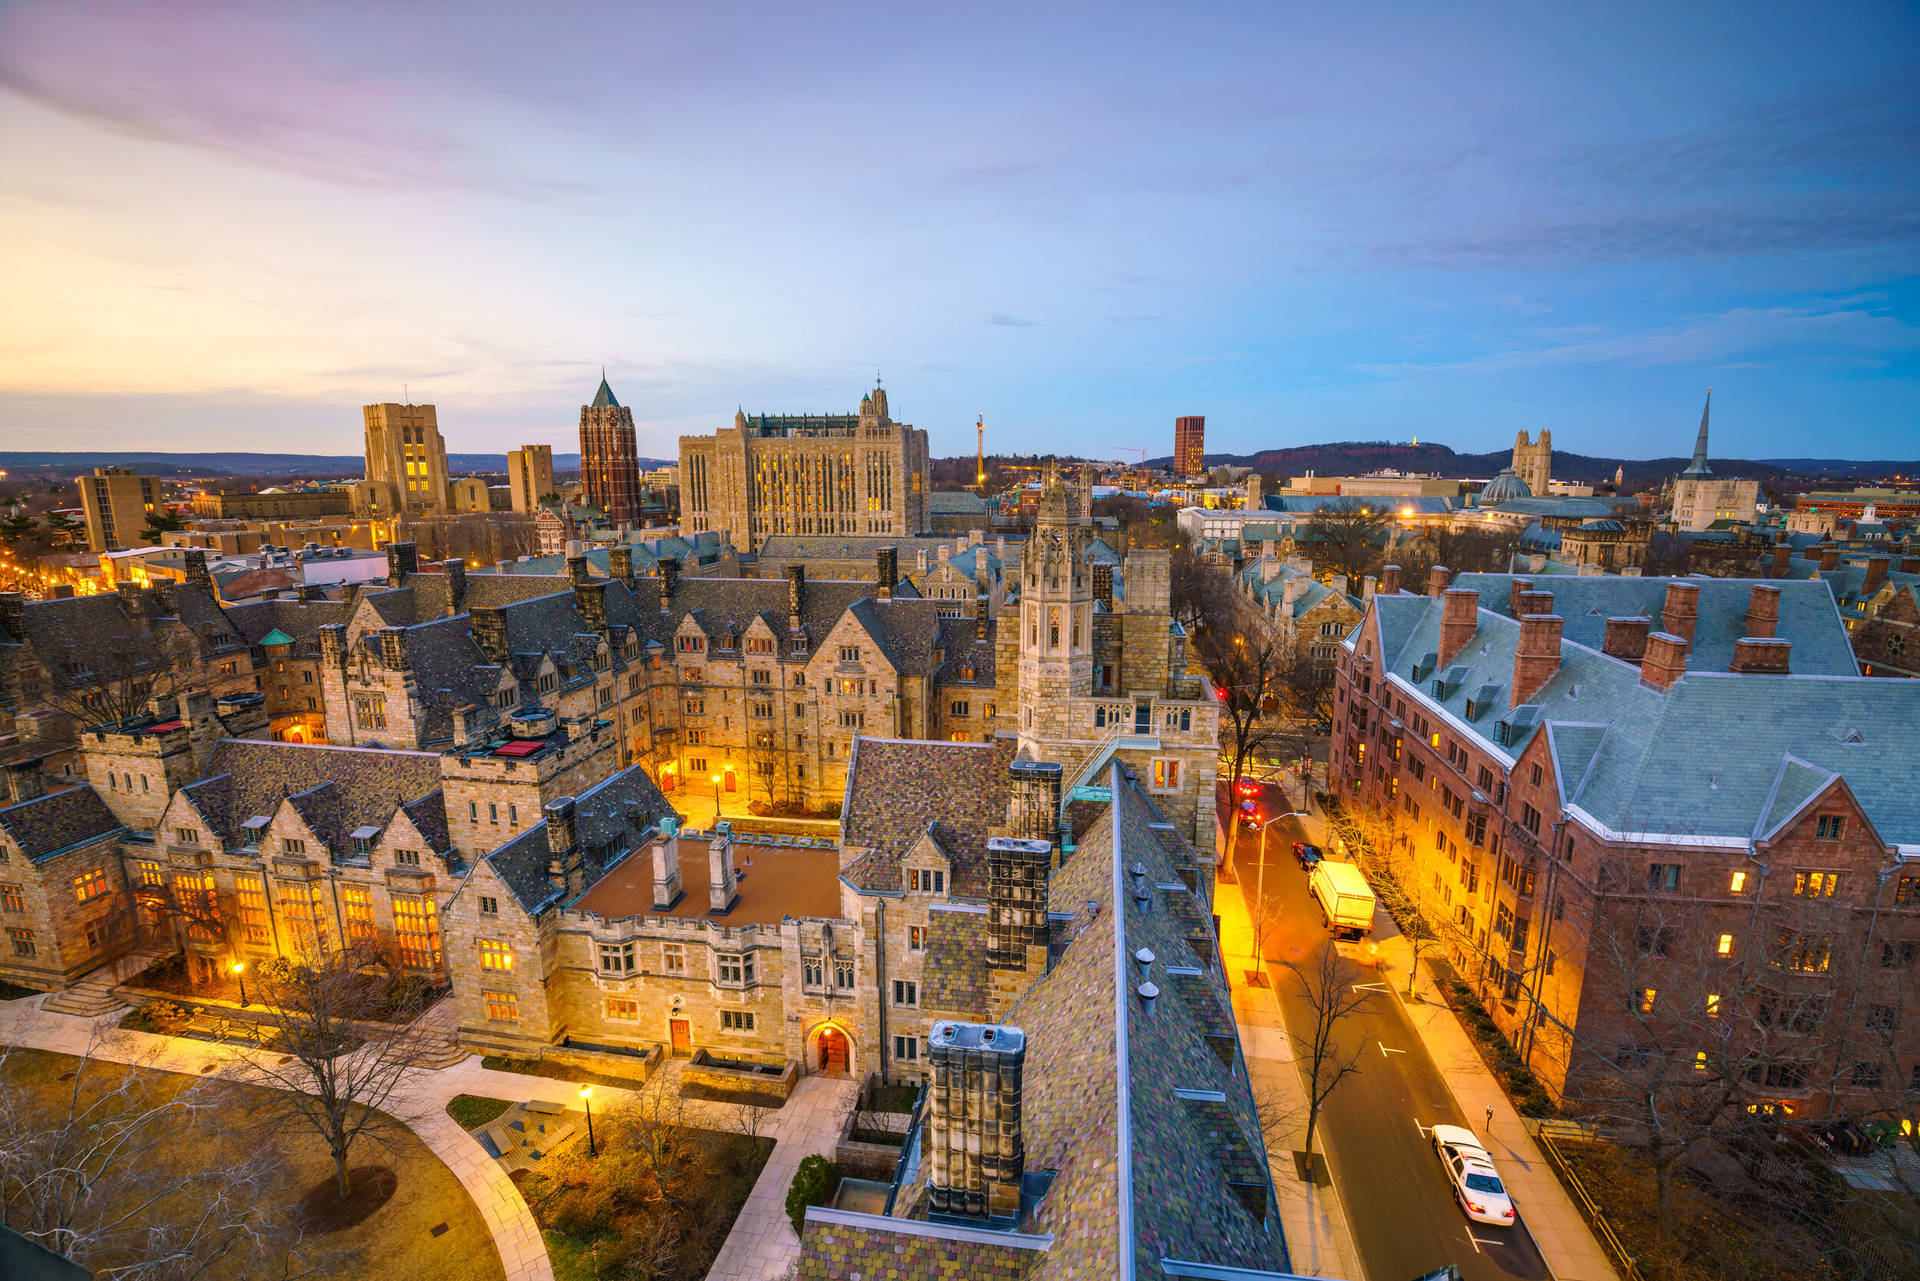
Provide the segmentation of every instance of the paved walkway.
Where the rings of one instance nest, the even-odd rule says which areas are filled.
[[[1440,994],[1426,965],[1415,976],[1414,997],[1406,997],[1406,978],[1411,962],[1411,948],[1383,911],[1376,917],[1382,976],[1399,975],[1387,983],[1440,1070],[1460,1110],[1485,1143],[1524,1216],[1527,1227],[1556,1281],[1618,1281],[1618,1274],[1606,1252],[1554,1172],[1507,1095],[1486,1066],[1470,1036]],[[1326,820],[1317,810],[1302,821],[1323,847],[1328,848]],[[1484,1121],[1491,1108],[1492,1126]]]
[[[1273,989],[1246,986],[1247,970],[1256,968],[1250,916],[1238,884],[1221,882],[1216,897],[1222,951],[1232,990],[1233,1008],[1263,1129],[1280,1216],[1293,1271],[1314,1276],[1364,1281],[1365,1276],[1339,1195],[1334,1188],[1300,1181],[1292,1154],[1303,1146],[1308,1098]],[[1320,1134],[1316,1134],[1315,1151],[1325,1157]]]
[[[408,1126],[463,1184],[491,1233],[508,1281],[554,1281],[547,1250],[530,1210],[503,1168],[445,1112],[446,1103],[459,1093],[521,1101],[540,1099],[579,1108],[581,1099],[577,1083],[485,1069],[476,1055],[448,1067],[418,1070],[390,1097],[388,1111]],[[852,1080],[804,1077],[790,1101],[761,1128],[777,1145],[733,1227],[710,1276],[722,1281],[779,1277],[798,1256],[799,1245],[784,1211],[784,1199],[801,1157],[831,1149],[857,1092]],[[0,1004],[0,1042],[198,1077],[211,1067],[225,1075],[242,1056],[239,1048],[116,1028],[111,1016],[96,1021],[43,1011],[44,995]],[[737,1129],[734,1105],[687,1100],[689,1119],[708,1128]],[[682,1063],[674,1059],[644,1087],[645,1091],[678,1090]],[[596,1107],[611,1107],[636,1092],[595,1085]]]

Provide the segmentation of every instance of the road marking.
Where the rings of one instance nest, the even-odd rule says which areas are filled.
[[[1431,1127],[1422,1124],[1416,1120],[1414,1122],[1417,1131],[1424,1137],[1431,1137]]]
[[[1465,1232],[1477,1255],[1483,1253],[1480,1249],[1480,1244],[1479,1239],[1475,1236],[1470,1228]]]
[[[1406,1054],[1407,1051],[1400,1049],[1393,1049],[1385,1046],[1383,1042],[1377,1042],[1384,1057],[1390,1054],[1395,1053]]]
[[[1365,984],[1351,984],[1351,990],[1358,992],[1364,991],[1369,992],[1376,992],[1384,994],[1388,991],[1385,982],[1377,982]]]
[[[1479,1245],[1483,1245],[1493,1246],[1506,1244],[1504,1242],[1496,1239],[1481,1239],[1474,1236],[1470,1228],[1468,1234],[1471,1240],[1475,1242],[1477,1251]]]

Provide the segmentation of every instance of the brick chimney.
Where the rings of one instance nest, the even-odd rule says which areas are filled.
[[[466,573],[466,564],[464,560],[456,558],[443,562],[443,570],[446,576],[448,592],[448,616],[457,615],[464,611],[468,587]]]
[[[1840,551],[1838,547],[1832,546],[1825,546],[1820,549],[1819,568],[1823,571],[1829,571],[1837,569],[1839,564]]]
[[[1736,641],[1734,654],[1729,670],[1736,673],[1789,675],[1791,642],[1782,638],[1745,637]]]
[[[1401,567],[1396,564],[1388,564],[1383,566],[1378,585],[1378,593],[1386,595],[1397,595],[1401,590]]]
[[[679,855],[679,838],[676,824],[670,819],[661,825],[663,830],[652,846],[653,875],[653,908],[659,911],[671,910],[683,896],[682,878]]]
[[[1018,1218],[1024,1165],[1022,1118],[1025,1034],[1019,1027],[940,1020],[933,1025],[928,1040],[930,1079],[927,1098],[925,1149],[928,1161],[928,1208],[936,1214],[985,1220]]]
[[[1757,638],[1770,638],[1776,634],[1780,604],[1780,588],[1756,584],[1750,590],[1749,604],[1745,617],[1746,636]]]
[[[1644,657],[1651,628],[1651,620],[1643,617],[1628,616],[1624,617],[1610,617],[1607,621],[1602,651],[1607,655],[1638,664]]]
[[[474,606],[468,610],[471,632],[476,645],[486,656],[489,662],[498,665],[505,665],[509,656],[509,639],[504,615],[499,608]]]
[[[410,664],[404,642],[404,627],[386,627],[379,630],[380,649],[382,662],[388,669],[397,671],[406,670]]]
[[[1008,763],[1011,782],[1008,819],[1008,828],[1011,835],[1034,840],[1051,841],[1057,836],[1064,781],[1060,763],[1017,758]]]
[[[386,546],[388,565],[388,583],[390,587],[400,587],[407,575],[417,572],[418,565],[417,548],[415,543],[409,542],[389,542]]]
[[[215,591],[207,566],[205,550],[193,549],[184,552],[184,581],[200,588],[211,594]]]
[[[1448,590],[1451,579],[1452,572],[1449,567],[1442,565],[1434,565],[1429,572],[1429,580],[1428,593],[1430,597],[1439,598]]]
[[[1864,593],[1870,595],[1878,591],[1887,579],[1891,559],[1884,555],[1876,555],[1868,558],[1866,566],[1866,575],[1863,589]]]
[[[341,623],[321,624],[316,630],[321,648],[321,660],[324,665],[337,668],[345,666],[347,645],[347,626]]]
[[[1662,620],[1664,631],[1679,637],[1690,645],[1693,641],[1698,615],[1699,585],[1693,582],[1673,581],[1667,584]]]
[[[1658,689],[1668,689],[1681,678],[1685,671],[1689,642],[1681,637],[1665,632],[1655,632],[1648,636],[1646,650],[1641,666],[1641,676],[1643,683]]]
[[[661,607],[663,611],[670,611],[672,607],[672,599],[677,589],[681,573],[681,566],[679,560],[670,556],[661,558],[657,563],[657,567],[660,584]]]
[[[1113,609],[1113,567],[1108,564],[1097,564],[1092,567],[1092,586],[1094,599],[1105,606],[1110,614]]]
[[[585,888],[584,856],[578,841],[575,798],[568,796],[546,803],[544,812],[549,850],[548,876],[551,887],[570,896],[583,892]]]
[[[729,912],[738,901],[738,878],[733,859],[733,840],[730,833],[722,832],[713,837],[708,845],[711,865],[710,896],[710,912],[717,915]]]
[[[1773,546],[1770,577],[1783,577],[1790,568],[1790,561],[1793,549],[1790,544],[1783,542]]]
[[[987,843],[988,873],[988,965],[995,969],[1026,970],[1033,966],[1044,969],[1049,928],[1046,904],[1046,885],[1053,847],[1051,840],[1016,837],[991,837]]]
[[[1920,555],[1907,554],[1902,556],[1900,566],[1900,572],[1910,574],[1920,574]]]
[[[573,590],[574,605],[585,621],[589,629],[597,633],[605,633],[608,627],[608,611],[606,595],[610,584],[606,581],[576,581]]]
[[[1517,620],[1527,612],[1522,606],[1522,595],[1532,590],[1534,585],[1531,579],[1516,577],[1509,580],[1509,615]]]
[[[1550,614],[1554,612],[1554,595],[1550,592],[1529,589],[1521,593],[1519,611],[1515,614],[1515,618],[1523,618],[1530,614]]]
[[[576,585],[591,581],[591,574],[587,557],[582,553],[575,555],[569,555],[566,560],[566,565],[570,579]]]
[[[631,591],[635,583],[634,560],[634,553],[631,545],[622,543],[609,548],[609,578],[622,582]]]
[[[42,757],[35,756],[16,760],[7,764],[7,803],[13,806],[45,794],[45,786],[41,775]]]
[[[886,600],[891,599],[893,590],[899,579],[898,570],[897,547],[890,545],[877,548],[876,555],[877,599]]]
[[[1456,655],[1469,644],[1478,628],[1478,592],[1470,589],[1448,589],[1443,598],[1443,611],[1440,629],[1438,664],[1443,668],[1450,664]]]
[[[797,632],[801,630],[806,588],[806,571],[803,563],[787,565],[786,574],[788,585],[788,619],[790,632]]]
[[[1511,692],[1511,705],[1518,706],[1530,701],[1558,670],[1561,657],[1562,618],[1556,615],[1528,615],[1521,619],[1520,636],[1516,647]]]

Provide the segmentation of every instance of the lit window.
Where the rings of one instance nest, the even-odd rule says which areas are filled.
[[[927,927],[921,926],[909,926],[909,952],[921,952],[926,949],[927,941]]]
[[[103,868],[94,868],[75,876],[73,880],[77,901],[83,903],[106,893],[108,889],[107,877]]]
[[[1734,936],[1730,933],[1723,933],[1718,936],[1716,952],[1721,956],[1731,956],[1734,946]]]
[[[1708,1017],[1713,1018],[1721,1017],[1722,999],[1719,993],[1708,993],[1705,999],[1705,1011]]]
[[[1641,988],[1637,996],[1637,1008],[1642,1013],[1650,1013],[1654,1008],[1657,997],[1657,990],[1653,988]]]
[[[518,1021],[518,1016],[517,996],[511,993],[493,992],[489,991],[483,993],[487,1019],[499,1021]]]
[[[1694,1070],[1702,1072],[1708,1070],[1708,1056],[1706,1050],[1696,1051],[1694,1062]]]
[[[512,954],[506,942],[497,940],[484,940],[478,940],[478,948],[483,968],[488,970],[507,971],[512,968]]]
[[[1743,892],[1747,879],[1748,873],[1742,869],[1731,872],[1730,883],[1730,892],[1737,894]]]

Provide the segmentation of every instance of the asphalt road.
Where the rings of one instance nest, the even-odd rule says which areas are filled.
[[[1441,1075],[1394,995],[1384,990],[1379,990],[1335,1031],[1339,1047],[1360,1046],[1359,1071],[1339,1084],[1321,1111],[1318,1127],[1369,1281],[1408,1281],[1452,1262],[1469,1281],[1542,1281],[1550,1275],[1525,1225],[1526,1205],[1517,1205],[1519,1220],[1512,1228],[1471,1223],[1459,1208],[1424,1128],[1437,1123],[1464,1125],[1480,1133],[1485,1118],[1461,1116]],[[1268,937],[1268,972],[1290,1031],[1297,1037],[1312,1029],[1313,1016],[1287,963],[1310,965],[1331,942],[1291,846],[1306,837],[1295,818],[1283,818],[1268,831],[1264,883],[1260,876],[1260,834],[1243,829],[1234,855],[1240,888],[1252,911],[1259,886],[1279,916]],[[1345,954],[1361,959],[1366,945],[1339,944]],[[1264,795],[1260,801],[1263,815],[1276,812]],[[1363,984],[1377,980],[1369,969],[1357,981]]]

